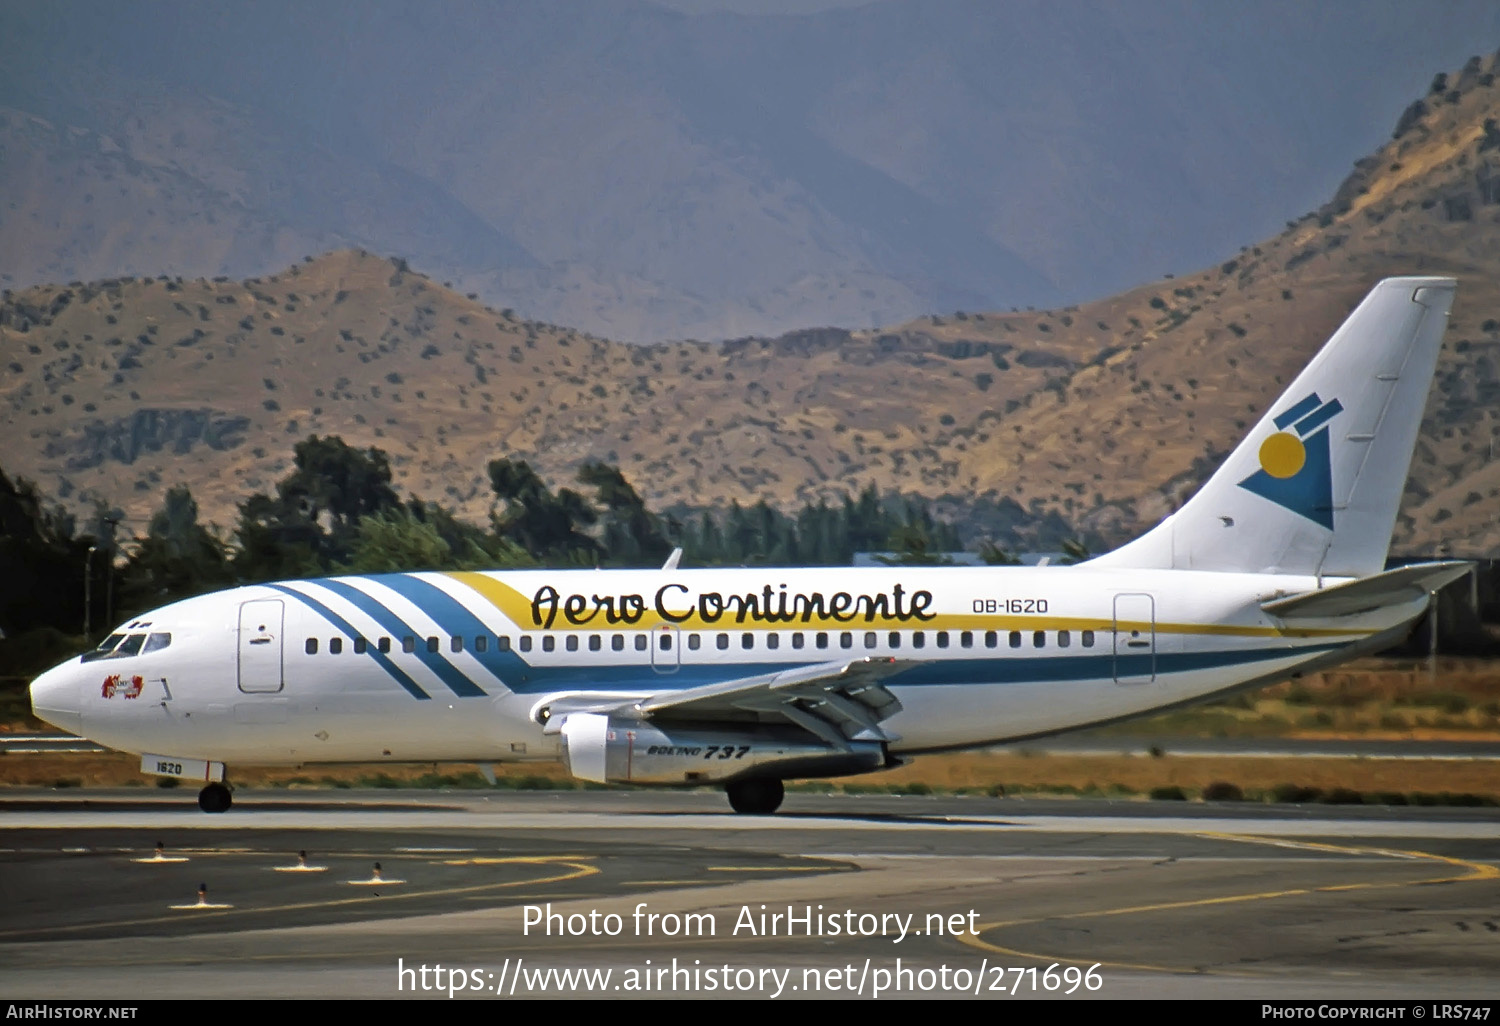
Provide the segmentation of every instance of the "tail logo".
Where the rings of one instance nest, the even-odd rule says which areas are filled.
[[[1277,430],[1262,442],[1259,451],[1260,469],[1240,482],[1240,486],[1328,529],[1333,530],[1331,464],[1327,422],[1344,410],[1337,398],[1324,402],[1313,392],[1273,419]]]

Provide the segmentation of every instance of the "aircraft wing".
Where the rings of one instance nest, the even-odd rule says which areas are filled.
[[[827,662],[623,701],[565,703],[552,714],[585,711],[608,713],[639,719],[666,719],[704,723],[786,722],[802,728],[840,749],[851,739],[888,741],[895,739],[880,727],[881,722],[901,711],[901,703],[880,682],[915,663],[891,658],[868,657]]]
[[[1445,561],[1411,565],[1343,583],[1327,588],[1261,602],[1261,609],[1282,619],[1324,618],[1352,615],[1391,605],[1413,601],[1441,588],[1469,572],[1473,565],[1465,561]]]

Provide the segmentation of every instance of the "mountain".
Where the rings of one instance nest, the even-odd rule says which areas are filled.
[[[1106,294],[1210,261],[1318,203],[1430,72],[1500,40],[1500,8],[1486,0],[1453,0],[1437,7],[1387,0],[1270,1],[1214,10],[1183,0],[1131,4],[890,0],[803,16],[687,15],[635,0],[452,0],[436,6],[362,0],[198,4],[180,0],[9,0],[0,33],[0,287],[127,276],[262,277],[304,256],[349,247],[398,256],[492,305],[626,341],[771,335],[813,324],[871,328],[937,310],[1046,306]]]
[[[999,508],[1066,520],[1100,543],[1124,541],[1175,507],[1237,441],[1377,279],[1391,274],[1450,273],[1461,283],[1397,530],[1398,551],[1476,555],[1500,548],[1500,468],[1492,448],[1500,417],[1500,63],[1494,55],[1442,76],[1399,117],[1392,139],[1357,165],[1325,205],[1206,269],[1088,303],[1036,312],[940,314],[880,330],[811,329],[765,338],[633,346],[534,321],[447,289],[396,260],[343,249],[246,282],[158,276],[8,291],[0,305],[0,465],[75,506],[99,499],[125,506],[139,526],[171,483],[187,482],[211,519],[231,524],[233,503],[285,474],[294,442],[316,432],[388,450],[401,488],[451,504],[477,520],[489,509],[484,462],[502,454],[531,460],[556,482],[589,457],[618,463],[653,504],[713,505],[766,499],[782,507],[875,485],[939,499],[977,534],[995,528],[986,517]]]

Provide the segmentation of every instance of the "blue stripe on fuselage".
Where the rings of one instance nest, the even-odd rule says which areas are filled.
[[[283,585],[271,584],[269,587],[301,601],[351,638],[363,636],[343,618],[318,600]],[[372,642],[365,651],[403,688],[417,700],[429,700],[430,696],[408,675],[393,663],[387,655],[378,651]]]
[[[430,582],[409,574],[381,574],[363,578],[383,585],[400,594],[432,619],[451,637],[482,635],[491,640],[497,635],[479,617],[448,593]],[[499,651],[497,642],[494,650],[476,651],[472,643],[467,646],[470,655],[503,685],[513,688],[515,682],[529,675],[532,669],[527,663],[512,651]]]
[[[1114,679],[1116,663],[1112,652],[1093,655],[941,659],[918,664],[881,681],[885,686],[920,686],[998,684],[1013,685]],[[649,690],[665,692],[784,671],[808,664],[791,662],[748,662],[708,664],[683,664],[680,671],[666,678],[645,665],[594,665],[530,666],[529,679],[511,687],[518,692],[531,694],[561,689],[592,690]],[[1284,649],[1248,649],[1156,654],[1156,677],[1291,657],[1305,658],[1344,647],[1345,642]],[[858,650],[819,651],[817,663],[845,657],[852,661],[864,657]],[[1150,658],[1138,655],[1121,667],[1122,672],[1150,673],[1149,668],[1136,669],[1135,661]]]
[[[396,637],[410,636],[417,640],[413,654],[430,669],[454,693],[462,697],[482,697],[488,694],[475,684],[439,652],[427,651],[425,639],[393,612],[373,598],[348,583],[332,579],[319,579],[309,583],[326,589],[354,604]],[[440,629],[446,632],[448,628],[440,623]]]

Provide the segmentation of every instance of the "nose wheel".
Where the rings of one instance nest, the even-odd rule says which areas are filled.
[[[754,815],[770,815],[778,809],[784,798],[785,791],[783,782],[778,779],[754,779],[727,784],[725,790],[731,806],[736,813]]]
[[[232,796],[229,788],[220,783],[210,783],[201,790],[197,800],[201,810],[207,813],[221,813],[226,811],[232,806]]]

